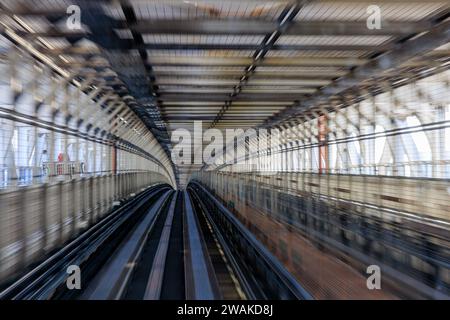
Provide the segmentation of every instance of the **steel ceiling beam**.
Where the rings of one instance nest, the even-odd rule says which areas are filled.
[[[120,39],[114,31],[116,20],[110,17],[106,16],[100,3],[83,0],[78,0],[73,2],[80,7],[83,13],[81,16],[82,23],[88,26],[91,31],[88,35],[87,38],[95,43],[102,48],[101,52],[104,57],[109,61],[110,67],[118,73],[120,78],[126,85],[128,90],[122,93],[126,94],[130,93],[136,100],[129,104],[130,108],[138,115],[155,137],[163,148],[169,140],[167,132],[158,128],[158,122],[161,119],[156,119],[153,115],[146,112],[139,100],[141,99],[148,100],[149,96],[149,90],[135,86],[135,81],[129,77],[129,74],[120,72],[115,59],[116,57],[104,48],[121,46],[125,42]],[[144,68],[141,63],[140,66],[132,66],[137,74],[145,76]],[[74,43],[80,39],[75,39],[67,37],[69,42]],[[166,148],[165,152],[170,156],[170,152]]]
[[[258,44],[219,44],[221,43],[211,44],[206,43],[202,44],[194,43],[146,43],[142,45],[136,45],[129,39],[120,39],[120,42],[105,48],[109,50],[137,50],[141,49],[148,50],[223,50],[246,51],[256,51],[261,46]],[[384,51],[392,47],[388,44],[378,45],[328,45],[300,44],[298,45],[292,44],[290,45],[274,45],[270,50],[277,51],[362,51]],[[57,48],[53,49],[43,48],[38,49],[43,53],[56,55],[59,54],[68,54],[87,55],[92,54],[92,48],[76,47],[68,47],[66,48]],[[85,33],[79,33],[78,37],[86,35]],[[77,36],[77,34],[66,35],[69,37]]]
[[[191,120],[198,120],[211,121],[215,120],[216,116],[215,114],[213,115],[193,115],[185,114],[187,115],[177,116],[167,116],[166,119],[168,121]],[[261,120],[261,121],[267,118],[267,115],[252,115],[250,116],[236,115],[236,117],[230,116],[228,114],[222,117],[223,121],[232,120],[243,120],[247,121],[256,120]]]
[[[274,93],[281,94],[311,94],[316,92],[318,88],[304,88],[306,87],[292,88],[282,89],[266,87],[268,88],[261,88],[253,89],[252,86],[247,86],[240,91],[242,94],[247,93],[265,93],[269,94],[271,93],[276,94]]]
[[[153,73],[152,66],[148,60],[148,55],[145,49],[140,48],[138,51],[142,61],[146,74],[146,81],[148,85],[147,90],[147,95],[143,98],[148,99],[158,96],[158,87],[155,83],[155,77]],[[134,24],[137,18],[132,5],[128,0],[121,0],[120,3],[122,10],[126,19],[126,25]],[[171,159],[171,150],[170,137],[164,125],[164,129],[159,129],[161,137],[159,141],[162,147],[165,151],[169,159]],[[153,117],[155,122],[164,124],[161,114],[159,110],[158,102],[151,104],[152,108],[150,109],[152,114],[145,114],[145,110],[140,110],[142,115],[146,117]],[[142,35],[137,30],[131,30],[134,46],[142,47],[144,43]],[[179,179],[176,168],[173,162],[171,161],[172,168],[175,175],[176,183],[179,184]]]
[[[216,111],[217,110],[221,108],[217,106],[208,106],[198,107],[192,106],[180,107],[182,106],[176,107],[166,107],[165,105],[164,110],[166,112],[175,112],[177,111],[184,112],[188,111],[191,112],[195,111],[202,112]],[[276,106],[272,107],[270,106],[266,106],[256,107],[250,108],[246,106],[241,107],[234,105],[228,110],[235,110],[240,111],[238,110],[254,112],[255,111],[266,111],[279,110],[283,108],[286,104],[285,102],[282,106]]]
[[[228,87],[213,88],[215,87],[201,88],[197,88],[182,87],[178,88],[160,88],[159,92],[160,94],[159,98],[163,100],[167,94],[180,93],[189,93],[196,94],[200,93],[211,94],[219,93],[228,94],[233,91],[232,87],[226,88]],[[255,93],[268,94],[272,93],[283,94],[311,94],[317,91],[317,88],[308,88],[304,87],[292,88],[280,89],[274,88],[269,86],[265,88],[253,88],[249,86],[242,89],[241,93]]]

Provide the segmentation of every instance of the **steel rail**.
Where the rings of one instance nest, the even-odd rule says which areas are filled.
[[[144,245],[147,241],[149,234],[154,228],[156,222],[159,216],[165,207],[172,191],[166,190],[161,195],[142,220],[114,253],[106,264],[97,273],[99,276],[93,280],[85,293],[81,297],[81,299],[110,300],[118,300],[124,297],[133,272],[141,257]]]

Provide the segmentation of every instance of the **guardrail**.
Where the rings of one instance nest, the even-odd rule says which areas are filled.
[[[0,285],[13,277],[47,253],[71,239],[107,214],[115,205],[139,192],[144,188],[156,183],[167,181],[161,174],[152,172],[136,172],[77,179],[61,182],[23,187],[12,189],[0,190]]]

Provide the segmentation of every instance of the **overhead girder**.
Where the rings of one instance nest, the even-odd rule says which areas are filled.
[[[137,141],[135,136],[130,136],[131,129],[118,136],[113,136],[109,121],[94,121],[101,116],[106,120],[110,111],[114,109],[115,103],[111,101],[107,106],[103,107],[107,100],[114,98],[112,93],[98,94],[103,90],[99,87],[91,88],[92,79],[86,79],[82,82],[73,86],[73,90],[68,90],[68,79],[74,79],[70,74],[65,78],[51,73],[52,66],[37,63],[29,56],[25,56],[21,61],[20,65],[11,63],[11,77],[15,77],[14,69],[27,64],[38,67],[29,76],[33,78],[18,78],[13,81],[18,82],[30,81],[34,83],[40,83],[44,79],[51,84],[51,90],[47,92],[45,86],[34,86],[30,88],[22,85],[20,90],[28,90],[41,100],[41,104],[45,103],[46,113],[51,112],[51,121],[40,119],[40,109],[35,109],[34,115],[24,115],[19,111],[14,119],[20,123],[24,123],[48,130],[53,137],[55,132],[84,139],[88,141],[93,141],[105,144],[117,143],[135,153],[143,156],[164,167],[161,161],[161,157],[156,157],[148,148],[148,152],[140,148],[145,141]],[[138,128],[143,126],[142,122],[130,112],[129,108],[118,108],[118,113],[123,112],[123,116]],[[65,120],[65,125],[58,125],[56,121],[56,115],[61,115]],[[57,101],[60,107],[55,109]],[[70,107],[68,105],[69,101],[73,101]],[[118,117],[113,117],[109,120],[118,119]],[[129,116],[124,116],[127,111]],[[16,57],[22,57],[18,53]],[[57,100],[57,95],[61,100]],[[104,135],[106,130],[108,134]],[[83,124],[83,128],[79,127]]]

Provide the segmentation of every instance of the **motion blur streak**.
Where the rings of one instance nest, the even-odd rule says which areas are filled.
[[[0,299],[412,299],[450,299],[450,0],[200,0],[192,1],[170,0],[0,0]],[[80,272],[80,289],[66,285],[69,267]]]

